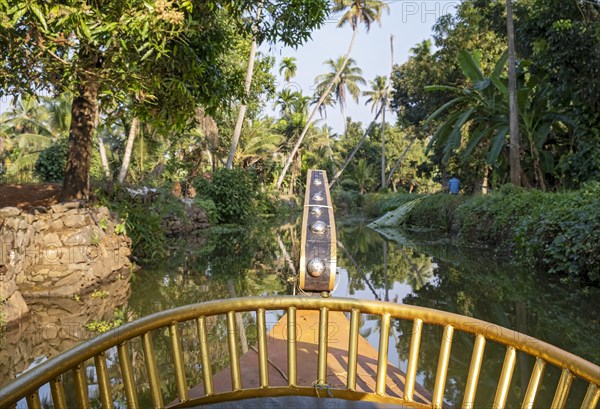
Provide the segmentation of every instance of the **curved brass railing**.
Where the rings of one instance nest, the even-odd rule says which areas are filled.
[[[529,384],[521,404],[523,408],[533,408],[546,366],[553,365],[563,370],[550,407],[558,409],[565,407],[573,381],[577,376],[589,384],[581,405],[581,409],[594,409],[600,399],[600,367],[565,351],[526,335],[483,321],[451,313],[415,306],[373,301],[338,298],[281,296],[276,297],[254,297],[214,301],[180,307],[148,316],[109,331],[58,356],[27,372],[0,391],[0,409],[14,407],[20,399],[26,398],[29,408],[41,408],[38,389],[49,383],[54,408],[67,408],[62,375],[72,370],[75,384],[76,407],[83,409],[89,408],[88,387],[83,365],[87,359],[94,359],[99,388],[99,398],[104,408],[113,408],[112,392],[104,353],[116,345],[128,408],[139,408],[134,375],[128,351],[128,343],[135,338],[141,338],[148,382],[155,408],[164,408],[164,404],[150,331],[158,329],[168,329],[179,401],[174,407],[180,408],[254,397],[275,396],[319,396],[315,386],[305,387],[296,385],[297,362],[296,357],[296,310],[319,310],[319,344],[317,384],[327,385],[327,350],[328,312],[333,311],[350,312],[350,326],[346,388],[327,390],[334,398],[390,403],[419,408],[442,408],[454,331],[461,331],[476,336],[462,404],[462,408],[473,408],[486,342],[491,341],[506,345],[506,353],[492,407],[500,409],[506,406],[510,383],[516,362],[516,352],[521,351],[536,358]],[[360,314],[376,314],[381,320],[375,393],[358,392],[356,386],[357,364],[357,344]],[[287,313],[288,387],[274,387],[269,385],[265,314],[266,310],[283,310]],[[387,356],[391,319],[411,320],[412,326],[408,363],[402,398],[386,395]],[[207,338],[206,317],[225,314],[227,321],[232,387],[232,391],[221,393],[214,392]],[[444,326],[436,376],[430,404],[415,402],[414,395],[423,324]],[[259,388],[242,389],[237,337],[235,329],[235,312],[255,311],[257,319]],[[195,320],[200,348],[204,396],[197,399],[189,399],[189,386],[186,379],[180,336],[179,323]]]

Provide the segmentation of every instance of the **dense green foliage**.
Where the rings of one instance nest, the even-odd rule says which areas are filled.
[[[551,194],[545,194],[539,191],[528,191],[512,188],[504,188],[497,194],[475,198],[456,209],[457,229],[463,241],[516,250],[523,260],[533,266],[560,275],[564,280],[581,283],[583,286],[590,285],[600,286],[600,182],[590,182],[577,191]]]
[[[392,107],[397,111],[399,123],[415,128],[417,137],[424,138],[435,132],[430,171],[433,176],[443,181],[448,173],[454,173],[462,180],[489,178],[489,185],[498,188],[507,181],[508,127],[506,77],[504,70],[494,70],[494,65],[506,50],[506,25],[505,2],[498,0],[487,2],[468,0],[461,3],[455,15],[442,16],[434,27],[435,51],[428,40],[411,49],[413,54],[406,63],[396,67],[392,77],[394,88]],[[566,5],[557,0],[527,0],[515,2],[515,21],[517,52],[517,91],[521,138],[522,184],[546,190],[576,186],[588,180],[597,180],[600,173],[599,115],[600,109],[600,77],[597,70],[600,65],[600,9],[591,2],[570,2]],[[477,55],[477,70],[465,69],[465,55]],[[429,128],[423,126],[426,118],[430,118]],[[485,74],[477,78],[476,70]]]
[[[434,229],[448,233],[455,227],[455,210],[466,201],[465,197],[458,195],[439,194],[428,196],[418,203],[409,213],[404,222],[418,229]]]
[[[574,283],[583,286],[600,287],[600,182],[588,182],[580,190],[557,193],[545,193],[538,190],[529,191],[508,185],[493,194],[468,197],[443,194],[427,196],[412,209],[404,223],[408,229],[449,233],[458,237],[459,242],[464,245],[490,249],[497,254],[515,254],[521,262],[533,268],[540,269],[558,277],[564,282]],[[390,203],[406,201],[406,194],[377,200],[375,208],[379,208],[382,215]]]
[[[49,182],[62,182],[65,170],[68,146],[64,140],[59,143],[52,145],[41,152],[35,164],[35,173],[39,176],[42,181]]]
[[[199,178],[195,181],[195,187],[198,195],[202,197],[206,197],[212,200],[216,206],[217,214],[217,220],[222,223],[243,223],[251,216],[256,209],[256,201],[258,194],[258,180],[255,174],[241,169],[228,169],[222,168],[212,174],[211,179]]]
[[[121,231],[131,238],[134,256],[141,260],[146,262],[168,256],[168,250],[165,232],[162,226],[163,219],[170,214],[174,214],[181,218],[185,218],[184,205],[168,191],[160,190],[151,197],[140,196],[136,198],[121,185],[115,185],[104,186],[96,190],[95,195],[97,201],[119,215],[122,225]]]

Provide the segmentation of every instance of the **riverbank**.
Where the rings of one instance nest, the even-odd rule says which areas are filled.
[[[535,190],[525,190],[508,185],[493,194],[469,196],[440,194],[423,197],[404,218],[401,223],[404,229],[415,231],[429,231],[451,237],[461,245],[488,249],[497,253],[509,254],[526,266],[544,271],[556,276],[564,284],[570,283],[582,287],[600,287],[600,182],[585,184],[580,190],[554,193],[547,193]],[[363,211],[372,217],[377,217],[403,204],[421,197],[416,195],[396,194],[367,196],[363,200]]]

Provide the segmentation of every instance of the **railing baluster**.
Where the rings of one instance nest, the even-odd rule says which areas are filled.
[[[53,405],[55,409],[67,409],[66,396],[65,398],[64,386],[62,380],[62,376],[59,376],[50,381],[50,386]]]
[[[42,409],[42,408],[39,396],[38,391],[35,391],[30,394],[26,396],[26,400],[28,408],[29,409]]]
[[[230,360],[232,386],[232,390],[236,391],[241,389],[241,379],[237,340],[236,336],[235,313],[234,311],[228,311],[227,314],[228,341]]]
[[[462,406],[462,409],[473,409],[475,404],[475,399],[483,358],[486,341],[484,336],[479,333],[476,337],[471,360]]]
[[[185,402],[189,399],[188,392],[188,388],[186,380],[184,363],[183,352],[181,346],[178,322],[172,322],[169,326],[169,331],[172,354],[173,355],[176,383],[180,402]]]
[[[385,395],[387,374],[387,362],[389,342],[390,322],[391,317],[389,313],[384,313],[381,317],[380,340],[379,344],[378,359],[376,383],[376,393],[380,395]]]
[[[318,343],[319,341],[318,350],[318,362],[317,385],[327,385],[327,351],[328,347],[327,343],[328,339],[328,308],[324,307],[320,309],[319,326]]]
[[[99,395],[102,406],[102,408],[113,409],[113,403],[110,388],[110,383],[106,363],[105,357],[105,353],[103,352],[94,357],[99,389]]]
[[[450,325],[446,325],[444,328],[441,344],[438,362],[435,384],[432,399],[432,408],[437,409],[442,408],[443,402],[443,398],[445,387],[452,342],[454,328]]]
[[[88,387],[84,370],[84,362],[74,367],[73,369],[74,383],[76,395],[76,407],[79,409],[90,409],[90,406],[88,394]]]
[[[581,406],[581,409],[595,409],[597,405],[600,400],[600,388],[594,384],[590,383],[588,387],[587,391]]]
[[[196,320],[197,326],[198,336],[200,344],[200,354],[204,387],[204,392],[207,397],[214,394],[212,373],[208,346],[208,340],[205,317],[201,316]]]
[[[358,349],[359,321],[359,317],[360,311],[357,309],[352,309],[351,313],[350,324],[349,344],[348,351],[347,385],[348,389],[353,391],[356,390],[357,361]]]
[[[573,379],[573,375],[568,369],[564,368],[562,371],[561,375],[553,400],[551,407],[553,409],[564,409],[565,405],[566,405]]]
[[[414,397],[414,391],[420,346],[423,322],[421,319],[415,319],[413,322],[407,369],[405,380],[404,395],[404,399],[408,401],[413,401]]]
[[[512,346],[508,346],[506,351],[505,358],[502,369],[495,396],[493,406],[494,409],[502,409],[505,407],[512,377],[514,371],[516,360],[516,349]]]
[[[524,409],[533,409],[536,397],[543,374],[546,366],[546,362],[542,359],[538,357],[534,365],[528,386],[525,396],[523,400],[521,408]]]
[[[268,363],[267,340],[265,309],[259,308],[257,311],[257,321],[258,337],[259,367],[259,371],[260,383],[261,387],[265,388],[269,386],[269,370]]]
[[[138,405],[136,387],[135,383],[130,359],[129,358],[128,348],[126,343],[122,343],[117,346],[118,355],[127,403],[128,408],[135,409],[139,407]]]
[[[296,307],[289,307],[287,313],[287,348],[288,356],[287,360],[288,364],[288,386],[296,386],[297,382],[297,365],[296,322]]]
[[[155,408],[163,408],[164,406],[160,385],[155,355],[150,332],[147,332],[142,335],[142,341],[144,353],[146,370],[148,377],[151,395]]]

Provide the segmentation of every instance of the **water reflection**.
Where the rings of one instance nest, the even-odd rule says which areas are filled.
[[[437,238],[406,236],[397,231],[384,232],[385,237],[360,223],[341,221],[338,225],[338,254],[339,278],[334,295],[420,305],[458,313],[492,322],[537,337],[595,362],[600,362],[600,346],[594,337],[600,332],[598,291],[569,289],[548,281],[546,275],[515,267],[485,250],[464,250]],[[291,294],[294,286],[294,260],[298,259],[299,233],[298,220],[282,225],[265,225],[239,229],[214,229],[199,243],[180,242],[173,245],[171,258],[138,271],[131,280],[131,293],[126,300],[127,319],[131,320],[159,311],[191,303],[234,297]],[[461,403],[473,347],[473,337],[458,334],[454,339],[445,398],[450,403]],[[491,343],[487,347],[475,407],[490,407],[506,349]],[[442,335],[442,328],[430,326],[424,329],[420,354],[418,382],[432,391]],[[168,331],[161,330],[151,333],[166,404],[176,396]],[[196,322],[180,323],[181,340],[185,354],[185,370],[188,386],[202,382]],[[224,317],[207,317],[211,369],[214,373],[228,366],[227,327]],[[412,323],[393,321],[389,355],[390,361],[405,370]],[[128,344],[142,407],[151,406],[141,342],[136,340]],[[509,406],[514,405],[527,387],[532,360],[518,356],[518,363],[513,377]],[[237,316],[237,327],[241,337],[241,352],[256,345],[256,317],[253,312]],[[52,340],[38,340],[44,347],[10,342],[3,353],[18,356],[11,351],[22,350],[21,356],[34,357],[40,355],[35,348],[46,348],[42,353],[48,357],[64,347],[49,350]],[[116,354],[113,350],[107,356],[117,407],[123,407],[125,403]],[[377,316],[362,316],[361,333],[377,348],[380,321]],[[549,407],[559,374],[549,370],[543,384],[540,407]],[[29,365],[10,360],[10,366],[16,368],[12,373],[2,374],[4,381]],[[268,325],[274,325],[281,315],[278,311],[267,316]],[[93,361],[87,364],[91,383],[96,382]],[[583,389],[575,384],[575,399],[579,399]],[[61,319],[66,320],[70,313],[64,313]],[[2,355],[3,364],[10,359]]]

